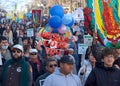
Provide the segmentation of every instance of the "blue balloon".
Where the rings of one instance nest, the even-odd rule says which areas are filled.
[[[64,15],[64,10],[62,6],[60,5],[54,5],[50,10],[50,11],[51,16],[59,16],[61,19]]]
[[[52,33],[58,33],[58,29],[54,29],[53,28]]]
[[[62,17],[63,24],[65,24],[67,26],[71,27],[74,23],[74,19],[71,14],[65,14],[63,18]]]
[[[50,18],[48,23],[50,27],[52,27],[54,29],[59,29],[57,28],[61,27],[62,23],[62,19],[61,18],[57,16],[54,16]]]
[[[66,24],[66,26],[71,27],[74,23],[74,18],[72,18],[72,21],[68,24]]]
[[[32,16],[32,13],[26,13],[26,17],[29,18],[33,17]]]

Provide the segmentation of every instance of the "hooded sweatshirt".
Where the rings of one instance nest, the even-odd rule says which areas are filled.
[[[78,76],[71,73],[67,75],[65,75],[60,72],[60,68],[56,68],[55,72],[46,78],[44,83],[43,86],[82,86],[81,83],[81,82]]]

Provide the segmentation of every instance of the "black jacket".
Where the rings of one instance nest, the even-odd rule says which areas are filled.
[[[40,74],[38,70],[37,63],[29,62],[32,67],[33,73],[33,81],[35,81],[39,75]]]
[[[120,86],[120,70],[119,70],[113,66],[114,67],[107,68],[102,65],[104,64],[100,64],[96,65],[96,66],[92,71],[88,77],[87,82],[86,80],[85,86]]]
[[[41,86],[43,80],[44,83],[44,80],[51,74],[47,72],[46,73],[38,77],[35,83],[35,86]],[[41,81],[41,85],[40,83]]]

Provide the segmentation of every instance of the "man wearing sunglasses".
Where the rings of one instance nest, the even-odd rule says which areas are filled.
[[[66,55],[62,57],[61,56],[60,63],[60,68],[56,68],[55,72],[46,78],[44,82],[43,86],[82,86],[81,83],[81,82],[78,76],[72,73],[73,68],[73,64],[75,63],[73,58],[71,56],[67,55]]]
[[[48,58],[45,63],[46,64],[45,69],[46,69],[46,73],[38,77],[36,81],[35,86],[43,86],[43,83],[46,78],[51,74],[52,74],[57,66],[57,60],[54,58]]]
[[[29,62],[32,67],[33,71],[33,83],[34,85],[35,81],[40,74],[40,70],[41,66],[39,65],[41,65],[41,61],[38,56],[38,52],[37,49],[32,48],[32,49],[29,50]]]
[[[5,63],[2,74],[2,86],[32,86],[32,69],[29,63],[27,63],[23,57],[23,47],[21,45],[17,44],[18,45],[14,45],[12,48],[12,59],[9,60]]]

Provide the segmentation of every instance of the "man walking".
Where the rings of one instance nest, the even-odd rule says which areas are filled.
[[[21,45],[17,44],[18,45],[14,45],[12,49],[12,59],[8,60],[5,65],[3,69],[2,76],[2,86],[31,86],[32,84],[32,70],[31,66],[27,63],[23,57],[23,47]]]
[[[66,56],[61,57],[60,62],[60,68],[56,68],[55,72],[46,78],[45,82],[44,82],[43,86],[82,86],[81,83],[81,82],[78,76],[73,74],[72,73],[72,72],[74,61],[72,57],[68,55],[64,55]]]

